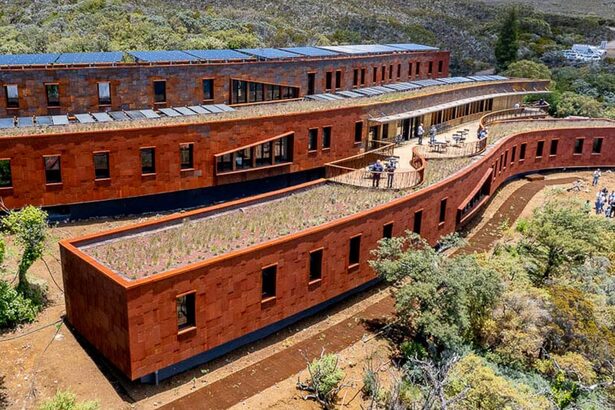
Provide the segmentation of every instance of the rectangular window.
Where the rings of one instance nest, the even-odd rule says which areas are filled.
[[[359,69],[354,69],[353,74],[353,86],[358,86],[359,82]]]
[[[59,92],[59,85],[57,84],[45,84],[46,89],[47,103],[48,107],[59,107],[60,105]]]
[[[417,62],[416,65],[416,69],[415,73],[418,77],[420,75],[421,67],[421,62]]]
[[[428,65],[428,74],[431,75],[433,74],[433,63],[431,60]]]
[[[318,128],[308,129],[308,151],[316,151],[318,146]]]
[[[155,167],[155,148],[141,148],[140,151],[142,174],[153,174],[156,172]]]
[[[307,95],[313,95],[315,92],[315,73],[308,73],[308,80]]]
[[[355,127],[354,140],[355,143],[360,143],[362,140],[363,126],[363,122],[361,121],[355,123]]]
[[[392,222],[385,224],[383,227],[383,238],[385,238],[389,239],[393,237],[393,222]]]
[[[549,155],[552,156],[556,156],[557,154],[558,144],[558,140],[556,139],[554,140],[552,140],[550,146],[550,150]]]
[[[504,169],[506,169],[506,166],[508,162],[508,151],[509,150],[505,151],[504,158],[504,162],[503,160],[504,165]]]
[[[419,235],[421,234],[422,222],[422,216],[423,212],[424,211],[420,210],[415,212],[414,217],[413,228],[413,232]]]
[[[319,249],[310,252],[309,257],[309,281],[311,282],[322,279],[322,267],[323,253],[323,249]]]
[[[518,147],[514,146],[512,147],[511,158],[511,163],[512,165],[515,161],[516,157],[516,148]]]
[[[328,72],[326,73],[325,84],[325,89],[328,91],[332,89],[332,72]]]
[[[538,141],[536,149],[536,158],[538,158],[542,157],[544,149],[544,141]]]
[[[584,138],[577,138],[575,141],[574,150],[574,154],[575,154],[579,155],[583,153]]]
[[[504,161],[503,154],[501,154],[499,162],[499,172],[503,171],[502,170],[503,165]]]
[[[326,127],[323,127],[323,138],[322,136],[323,142],[323,148],[330,148],[331,144],[331,133],[332,127],[330,126]]]
[[[522,143],[520,147],[519,160],[521,161],[525,159],[526,149],[527,145],[526,143]]]
[[[16,85],[6,85],[5,87],[6,103],[7,108],[19,108],[19,99],[18,86]]]
[[[592,154],[600,154],[602,149],[603,138],[595,138],[593,139],[592,150]]]
[[[217,171],[220,172],[225,172],[232,171],[233,169],[233,155],[231,154],[226,154],[219,156],[217,159]]]
[[[360,251],[361,235],[358,235],[351,238],[349,242],[349,267],[359,264],[360,258]]]
[[[413,63],[411,62],[409,62],[408,67],[408,77],[411,78],[412,78],[413,74]]]
[[[438,63],[438,73],[440,73],[440,75],[443,71],[443,62],[441,59]]]
[[[45,176],[47,184],[62,183],[61,170],[61,158],[58,154],[53,156],[47,156],[43,157],[44,162]]]
[[[180,144],[180,169],[184,170],[189,169],[193,169],[194,167],[193,154],[193,150],[194,144],[192,143]]]
[[[232,80],[232,103],[238,104],[247,103],[247,82],[238,80]],[[277,91],[279,99],[279,86],[276,90],[272,87],[271,93],[272,91],[271,99],[276,99],[275,92]]]
[[[336,88],[336,89],[340,89],[342,86],[342,74],[341,70],[337,70],[335,74]]]
[[[191,328],[195,326],[195,292],[180,296],[176,298],[177,320],[178,330],[180,331],[186,329]]]
[[[373,78],[372,82],[375,83],[377,82],[377,73],[378,67],[373,67]]]
[[[12,187],[12,177],[11,170],[10,159],[0,159],[0,188]]]
[[[365,85],[366,83],[366,70],[367,69],[363,68],[361,70],[361,85]]]
[[[389,68],[389,75],[388,77],[390,81],[393,77],[393,65],[390,65]]]
[[[110,82],[99,82],[98,85],[98,104],[101,105],[111,105],[111,99]]]
[[[95,179],[106,179],[110,178],[109,157],[109,152],[97,152],[93,154],[93,158],[95,174]]]
[[[381,81],[385,81],[386,75],[386,66],[382,66],[381,75]]]
[[[277,268],[277,264],[262,268],[262,300],[265,300],[276,297],[276,284]]]
[[[281,163],[293,161],[290,153],[289,144],[291,140],[291,136],[287,136],[279,139],[274,142],[274,158],[276,163]]]
[[[398,64],[397,67],[397,79],[400,79],[401,75],[401,64]]]
[[[444,223],[446,219],[446,214],[447,198],[441,200],[440,206],[439,219],[439,223]]]
[[[263,166],[272,165],[272,145],[270,141],[266,143],[262,144],[256,146],[255,154],[256,166]]]
[[[239,170],[243,169],[252,168],[252,151],[249,147],[245,149],[241,150],[235,152],[235,169]]]
[[[157,80],[153,82],[154,100],[155,103],[166,103],[166,81],[164,80]]]
[[[210,100],[214,99],[214,80],[212,79],[203,79],[202,83],[203,93],[203,100]]]

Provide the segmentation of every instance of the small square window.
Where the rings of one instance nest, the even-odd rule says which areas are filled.
[[[62,183],[61,172],[61,158],[58,154],[57,156],[44,156],[44,163],[46,182],[47,184]]]
[[[308,134],[308,151],[313,151],[317,150],[318,144],[317,139],[318,141],[318,129],[316,128],[312,128],[314,129],[309,129]]]
[[[602,149],[603,138],[594,138],[592,146],[592,154],[600,154]]]
[[[59,107],[60,105],[59,90],[59,85],[57,84],[46,84],[45,87],[46,87],[46,91],[47,101],[48,107]]]
[[[212,79],[204,79],[203,82],[203,99],[206,100],[210,100],[214,99],[214,80]]]
[[[195,293],[191,293],[177,297],[176,302],[178,331],[184,330],[196,326],[195,317]]]
[[[110,178],[109,157],[109,152],[99,152],[93,154],[93,158],[95,173],[95,179],[106,179]]]
[[[155,103],[166,103],[166,81],[164,80],[157,80],[153,82],[154,100]]]
[[[360,253],[361,235],[358,235],[351,238],[349,244],[349,267],[359,264],[360,260]]]
[[[10,159],[0,159],[0,188],[12,187],[12,179]]]
[[[276,284],[277,268],[277,264],[266,267],[262,269],[262,300],[270,299],[276,296]]]
[[[392,222],[385,224],[383,227],[383,238],[385,238],[389,239],[393,237],[393,222]]]
[[[310,252],[309,257],[309,281],[311,282],[322,278],[322,269],[323,253],[323,249],[319,249]]]
[[[5,87],[6,103],[7,108],[19,108],[19,97],[18,86],[16,85],[6,85]]]
[[[331,131],[332,127],[330,126],[326,127],[323,127],[323,148],[330,148],[331,146]]]
[[[111,103],[111,99],[110,82],[99,82],[98,85],[98,95],[99,105],[110,105]]]
[[[575,141],[574,150],[574,154],[578,154],[579,155],[583,153],[584,138],[577,138]]]
[[[194,143],[188,143],[186,144],[180,144],[180,167],[182,170],[189,169],[194,169],[193,153],[193,149]]]
[[[140,151],[142,171],[142,174],[153,174],[156,172],[155,163],[155,148],[141,148]]]

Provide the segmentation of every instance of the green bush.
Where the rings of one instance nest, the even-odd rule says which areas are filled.
[[[337,355],[331,354],[326,354],[312,361],[308,366],[311,379],[310,383],[315,392],[321,400],[327,403],[331,403],[337,394],[341,382],[345,376],[343,371],[338,366],[338,359]]]
[[[7,282],[0,280],[0,328],[12,327],[17,324],[27,322],[32,322],[35,318],[40,309],[40,306],[19,292]]]
[[[69,391],[58,391],[53,398],[46,400],[39,408],[39,410],[95,410],[99,409],[99,404],[95,401],[78,402],[75,394]]]

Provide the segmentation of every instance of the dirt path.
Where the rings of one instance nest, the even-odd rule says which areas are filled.
[[[391,297],[387,297],[363,311],[331,327],[321,333],[277,353],[255,364],[230,375],[160,408],[167,410],[176,410],[201,408],[213,410],[218,409],[226,409],[257,394],[273,385],[282,381],[304,369],[306,365],[303,354],[309,358],[318,357],[324,348],[327,352],[337,352],[357,342],[368,332],[367,325],[368,321],[376,319],[383,320],[393,312],[393,305]]]

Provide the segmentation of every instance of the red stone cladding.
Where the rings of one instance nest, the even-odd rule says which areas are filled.
[[[497,83],[486,83],[446,91],[435,89],[428,95],[411,97],[397,102],[367,104],[360,106],[324,109],[319,111],[292,113],[241,119],[231,119],[192,124],[158,125],[153,121],[151,127],[72,132],[58,132],[53,134],[0,137],[0,158],[10,158],[13,183],[12,188],[0,188],[0,196],[8,208],[18,208],[29,204],[45,206],[61,205],[123,198],[206,187],[322,167],[325,163],[357,154],[362,147],[354,142],[355,121],[365,121],[371,115],[392,114],[475,96],[524,90],[544,89],[546,82],[516,80]],[[214,176],[214,155],[284,134],[294,131],[293,165],[218,177]],[[62,184],[45,185],[43,155],[61,155]],[[93,154],[97,151],[109,151],[110,179],[97,182],[94,177]],[[139,150],[143,147],[156,147],[156,175],[142,176]],[[180,171],[179,144],[194,142],[194,171]],[[307,153],[309,128],[319,128],[319,151]],[[331,149],[322,149],[322,127],[332,126]],[[365,136],[368,127],[365,122],[363,130]]]
[[[282,61],[255,61],[202,64],[135,64],[123,63],[113,66],[75,67],[17,68],[0,70],[0,87],[10,83],[18,85],[20,92],[20,109],[7,109],[5,96],[0,96],[0,117],[12,116],[41,115],[60,113],[76,113],[126,109],[140,109],[154,105],[153,80],[166,80],[167,106],[182,106],[206,103],[229,103],[230,79],[237,79],[299,87],[301,97],[307,92],[307,73],[315,72],[315,93],[325,92],[326,72],[333,72],[333,87],[335,87],[335,70],[342,70],[342,83],[340,89],[353,89],[353,69],[366,68],[366,82],[363,86],[377,85],[414,79],[448,77],[449,51],[427,51],[365,56],[349,56],[330,58],[311,58]],[[47,109],[45,83],[59,84],[60,96],[60,108]],[[111,106],[99,106],[97,84],[103,81],[111,82]],[[214,79],[214,100],[203,101],[202,79]],[[378,79],[373,83],[372,68],[378,66]],[[384,82],[380,74],[383,66],[387,67]],[[433,74],[428,73],[429,61],[433,62]],[[415,71],[417,62],[421,62],[419,75]],[[409,74],[409,62],[413,63],[413,74]],[[400,64],[401,76],[397,77],[397,65]],[[389,70],[393,65],[393,77],[389,78]],[[442,71],[438,72],[439,62],[442,62]]]
[[[492,193],[504,181],[515,174],[566,167],[615,167],[615,126],[597,129],[584,129],[580,121],[578,128],[527,132],[503,139],[476,162],[440,182],[382,206],[253,247],[229,253],[203,262],[135,281],[126,281],[83,254],[78,248],[82,244],[160,224],[167,221],[255,200],[254,198],[180,215],[167,217],[160,222],[152,222],[62,242],[63,257],[77,258],[93,265],[92,270],[124,287],[128,313],[129,347],[121,358],[114,354],[106,357],[123,371],[126,362],[130,362],[129,378],[134,379],[230,341],[309,308],[354,288],[374,278],[374,273],[368,264],[370,250],[375,248],[382,236],[384,223],[394,222],[393,235],[402,235],[413,226],[414,212],[423,209],[422,234],[432,245],[441,236],[455,231],[457,227],[456,216],[457,209],[499,158],[506,152],[517,146],[517,159],[496,175],[491,185]],[[87,323],[102,320],[97,313],[113,298],[113,293],[108,299],[93,298],[77,319],[75,310],[67,309],[68,319],[85,338],[99,344],[108,337]],[[181,335],[177,333],[175,302],[177,295],[196,290],[196,329]],[[276,300],[268,303],[261,303],[261,268],[278,263]],[[67,305],[72,306],[76,291],[70,289],[73,284],[87,281],[89,271],[73,269],[76,264],[63,263]],[[314,285],[308,285],[308,252],[319,248],[324,248],[322,281]],[[347,267],[349,238],[362,234],[360,264],[351,270]],[[591,154],[593,137],[604,137],[601,154]],[[585,138],[583,155],[572,155],[576,138]],[[545,141],[545,156],[535,159],[536,145],[541,139]],[[440,202],[447,197],[446,219],[442,224],[439,220]],[[550,141],[559,139],[557,155],[549,156]],[[525,161],[518,161],[520,143],[527,143]],[[280,192],[292,192],[294,187]],[[99,347],[103,355],[108,350]]]

